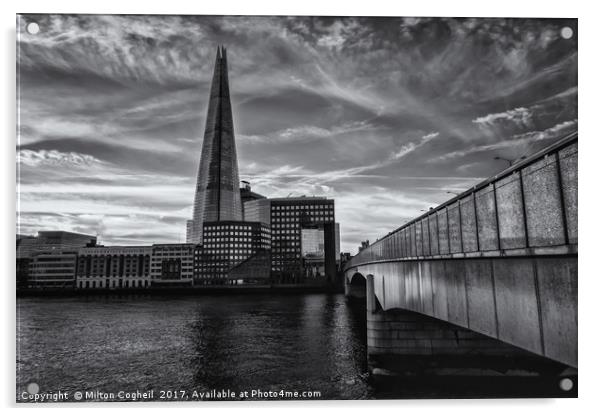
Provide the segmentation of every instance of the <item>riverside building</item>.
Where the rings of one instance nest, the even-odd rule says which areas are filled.
[[[54,249],[56,250],[40,251],[32,254],[29,269],[29,273],[28,286],[39,289],[71,289],[74,287],[77,256],[77,250],[68,250]]]
[[[77,250],[82,247],[96,245],[97,237],[91,235],[62,231],[41,231],[35,236],[22,235],[16,234],[16,270],[17,288],[47,288],[58,287],[62,288],[74,286],[75,278],[75,267],[71,265],[72,257],[77,254]]]
[[[192,286],[194,274],[194,266],[195,244],[180,243],[182,244],[156,244],[151,247],[151,266],[150,273],[152,286],[159,287]]]
[[[153,248],[149,246],[113,246],[109,247],[89,247],[78,249],[78,263],[76,277],[76,289],[109,289],[114,290],[136,288],[147,288],[151,286],[150,269],[150,260]]]

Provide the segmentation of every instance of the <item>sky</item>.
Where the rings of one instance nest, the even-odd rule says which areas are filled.
[[[270,197],[311,195],[335,198],[335,215],[341,230],[341,250],[355,253],[362,239],[373,241],[429,209],[508,166],[495,156],[515,160],[544,148],[577,128],[577,24],[575,19],[522,19],[382,17],[141,16],[107,15],[22,15],[17,17],[18,45],[17,213],[19,233],[34,234],[41,230],[65,230],[98,235],[100,243],[118,245],[185,241],[185,223],[192,215],[195,182],[200,156],[211,79],[217,44],[227,47],[230,85],[240,177],[251,182],[254,191]],[[39,24],[40,33],[27,34],[24,26],[33,20]]]

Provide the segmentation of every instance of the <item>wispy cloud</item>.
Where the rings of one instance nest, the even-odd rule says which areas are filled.
[[[94,165],[103,165],[102,161],[90,155],[82,154],[74,152],[65,153],[54,150],[41,150],[37,151],[27,150],[21,150],[17,152],[17,164],[35,168],[42,166],[63,167],[67,166],[90,167]]]
[[[495,143],[476,146],[462,150],[450,152],[446,154],[430,159],[429,162],[439,162],[464,157],[471,154],[515,147],[520,147],[524,149],[524,145],[531,145],[535,142],[553,139],[558,139],[564,135],[576,130],[577,126],[577,120],[570,120],[560,123],[542,131],[533,131],[525,133],[517,134],[508,139],[499,141]],[[466,169],[467,165],[462,165],[459,169]]]
[[[372,131],[382,129],[375,126],[364,120],[349,122],[328,128],[311,125],[306,125],[291,127],[277,131],[268,133],[261,135],[240,135],[239,138],[243,140],[247,140],[252,142],[279,143],[308,141],[318,139],[328,139],[347,134]]]
[[[531,123],[532,115],[529,109],[522,107],[517,108],[498,113],[490,114],[484,116],[478,117],[473,120],[474,124],[488,126],[500,121],[510,121],[517,124],[521,126],[529,126]]]
[[[439,132],[433,132],[423,136],[418,142],[411,142],[404,145],[397,151],[392,155],[392,159],[399,159],[409,154],[418,148],[423,146],[435,138],[439,136]]]
[[[323,194],[336,199],[337,220],[341,222],[343,250],[354,250],[361,239],[373,239],[448,197],[443,189],[459,189],[496,172],[498,167],[488,162],[499,152],[534,152],[577,125],[577,39],[565,40],[558,33],[567,24],[577,30],[575,20],[537,19],[499,19],[230,16],[19,15],[20,23],[34,18],[42,29],[36,36],[21,32],[19,48],[20,97],[18,158],[22,228],[31,234],[42,228],[61,228],[102,234],[103,242],[121,244],[179,240],[190,214],[206,116],[209,87],[216,45],[226,44],[229,55],[230,85],[241,178],[251,181],[255,190],[270,196]]]

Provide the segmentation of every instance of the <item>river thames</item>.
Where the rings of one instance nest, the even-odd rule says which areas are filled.
[[[48,298],[30,297],[17,298],[17,400],[32,382],[38,384],[40,393],[61,391],[70,393],[90,391],[111,393],[154,390],[154,401],[160,391],[210,392],[214,390],[278,392],[319,392],[319,399],[361,399],[373,397],[373,391],[367,380],[365,306],[348,304],[343,295],[310,294],[282,295],[253,295],[191,296],[124,295]]]
[[[366,342],[366,303],[351,303],[341,294],[253,294],[200,296],[134,295],[115,294],[72,297],[17,297],[17,401],[32,401],[32,384],[39,393],[65,393],[58,401],[191,400],[299,400],[493,397],[561,397],[555,376],[548,378],[526,377],[446,377],[379,382],[368,376]]]

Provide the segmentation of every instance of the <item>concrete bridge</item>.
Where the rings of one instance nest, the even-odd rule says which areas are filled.
[[[417,363],[422,357],[430,360],[449,357],[456,362],[461,358],[474,363],[477,357],[511,357],[515,364],[518,358],[542,360],[555,365],[559,373],[577,370],[577,132],[551,146],[514,165],[393,231],[353,257],[345,268],[345,290],[348,297],[367,297],[368,347],[370,362],[377,366],[379,358],[413,357],[403,363]]]

